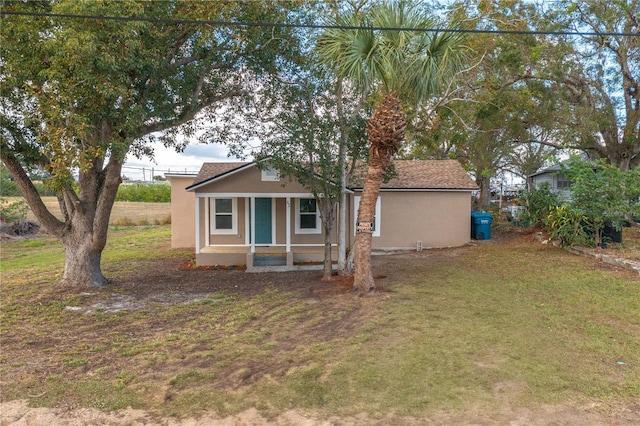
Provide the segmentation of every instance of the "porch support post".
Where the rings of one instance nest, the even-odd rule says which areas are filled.
[[[291,197],[287,195],[286,200],[286,259],[286,266],[293,266],[293,254],[291,251]]]
[[[211,235],[210,225],[211,221],[210,220],[210,214],[211,214],[210,210],[211,198],[207,197],[208,198],[204,198],[205,202],[204,211],[205,209],[205,246],[210,246],[210,233]]]
[[[196,254],[200,254],[200,214],[199,203],[200,199],[201,198],[196,195],[195,200],[195,248]]]
[[[255,253],[255,247],[256,235],[255,216],[255,197],[251,196],[253,197],[250,197],[250,220],[251,240],[250,251],[251,253]]]
[[[287,195],[286,200],[286,252],[290,252],[291,250],[291,197]]]

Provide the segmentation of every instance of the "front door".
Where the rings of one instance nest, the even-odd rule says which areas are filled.
[[[272,198],[255,198],[255,232],[256,244],[265,244],[269,245],[272,244]]]

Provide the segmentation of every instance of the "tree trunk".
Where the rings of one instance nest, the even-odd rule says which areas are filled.
[[[480,208],[486,208],[490,203],[491,195],[490,180],[490,176],[483,176],[482,173],[477,173],[475,174],[480,177],[476,177],[476,183],[480,189],[480,196],[478,202]]]
[[[57,286],[74,288],[103,286],[108,283],[101,270],[101,254],[106,244],[110,215],[121,180],[122,159],[112,156],[104,168],[104,158],[98,157],[93,160],[92,167],[79,171],[78,184],[78,193],[70,187],[62,189],[58,192],[60,207],[64,217],[64,223],[56,218],[46,207],[22,166],[10,152],[3,152],[1,158],[14,178],[37,220],[52,234],[59,238],[65,250],[65,267],[62,279]]]
[[[65,264],[63,276],[58,285],[62,287],[100,287],[108,284],[108,280],[104,276],[101,270],[101,258],[102,248],[97,248],[93,247],[91,236],[74,235],[65,237],[63,244],[65,251]]]
[[[330,229],[324,228],[324,257],[323,272],[322,281],[331,281],[332,277],[332,253],[330,237]]]
[[[324,249],[323,276],[321,281],[331,281],[333,271],[332,266],[331,233],[333,229],[335,216],[336,204],[333,199],[322,197],[316,197],[316,201],[320,207],[320,213],[323,231]]]
[[[371,268],[371,258],[372,232],[367,231],[363,232],[356,230],[354,249],[354,288],[361,292],[368,292],[375,289],[375,284]],[[370,161],[365,179],[357,216],[357,224],[372,223],[375,221],[375,206],[379,193],[379,189],[384,177],[387,167],[383,167],[384,161]]]
[[[339,222],[338,227],[338,275],[344,276],[351,275],[348,269],[346,251],[347,215],[346,202],[347,204],[347,198],[344,181],[344,177],[340,177],[343,182],[341,184],[341,190],[338,217]],[[344,176],[344,169],[342,172],[342,176]]]
[[[375,208],[381,184],[392,157],[398,150],[403,142],[406,123],[399,101],[394,92],[386,94],[367,125],[369,148],[369,160],[357,217],[357,227],[354,248],[355,252],[354,265],[354,288],[360,292],[369,292],[375,290],[375,284],[371,268],[371,253],[373,226],[375,219]]]
[[[337,83],[336,102],[340,135],[339,155],[338,158],[340,174],[340,193],[338,219],[338,266],[337,264],[338,275],[343,276],[352,275],[348,267],[346,254],[347,244],[347,195],[346,191],[347,183],[347,145],[349,141],[349,133],[350,129],[346,122],[343,104],[343,79],[340,77]]]

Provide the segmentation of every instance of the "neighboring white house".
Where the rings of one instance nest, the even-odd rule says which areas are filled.
[[[537,189],[545,182],[549,183],[550,189],[552,192],[558,194],[563,200],[570,200],[571,196],[570,186],[570,182],[562,171],[562,164],[557,164],[544,169],[538,172],[528,176],[529,180],[531,183],[531,187]]]

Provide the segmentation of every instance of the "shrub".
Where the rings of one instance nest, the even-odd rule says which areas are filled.
[[[143,202],[149,202],[166,203],[170,202],[170,197],[171,189],[169,185],[163,184],[128,184],[126,185],[121,185],[118,189],[116,197],[116,201]]]
[[[527,220],[532,224],[544,227],[548,227],[550,214],[559,206],[562,204],[557,194],[553,193],[548,182],[544,182],[536,189],[531,190],[524,194],[524,197],[526,201],[526,211],[524,214],[523,220]]]
[[[10,202],[4,198],[0,198],[0,216],[6,224],[22,219],[26,219],[28,208],[27,204],[23,199]]]
[[[601,244],[602,229],[607,225],[619,230],[624,222],[639,211],[637,201],[640,196],[640,169],[632,170],[625,172],[602,161],[583,161],[576,157],[572,157],[563,168],[563,172],[571,182],[571,205],[583,212],[592,228],[595,246]]]
[[[167,225],[171,224],[171,216],[169,215],[167,215],[160,218],[156,218],[154,221],[154,224],[157,225]]]
[[[557,238],[562,246],[573,246],[577,245],[584,246],[592,246],[594,241],[589,235],[586,228],[592,229],[587,217],[581,212],[571,208],[569,205],[555,206],[548,215],[548,222],[550,229],[550,234],[552,238]]]
[[[132,219],[127,216],[123,216],[116,219],[113,224],[117,226],[131,226],[135,225],[135,223]]]

